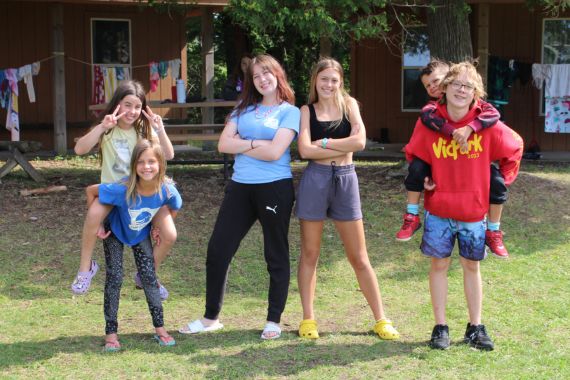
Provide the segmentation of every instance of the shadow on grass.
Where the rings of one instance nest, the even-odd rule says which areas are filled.
[[[218,377],[222,374],[232,374],[239,377],[247,375],[248,377],[267,376],[287,376],[301,373],[315,367],[326,366],[342,367],[361,362],[374,361],[380,359],[408,355],[418,347],[426,346],[424,342],[377,341],[371,344],[359,343],[326,343],[326,338],[321,338],[318,342],[301,340],[291,332],[285,332],[280,339],[273,341],[264,341],[259,338],[259,330],[236,330],[197,335],[183,335],[171,332],[178,344],[174,347],[160,347],[152,338],[152,334],[126,334],[118,335],[123,349],[117,353],[107,353],[103,351],[104,337],[84,336],[58,338],[39,342],[19,342],[8,344],[0,344],[0,350],[3,354],[0,360],[0,368],[25,365],[48,360],[60,354],[88,353],[104,355],[120,355],[125,352],[157,354],[163,353],[188,356],[184,359],[192,365],[199,364],[215,367],[204,378]],[[340,334],[349,336],[368,335],[360,332],[344,332]],[[220,348],[227,349],[229,353],[220,352]],[[238,346],[243,346],[243,350],[235,351]]]

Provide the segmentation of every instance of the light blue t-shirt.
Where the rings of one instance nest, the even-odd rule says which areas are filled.
[[[123,243],[130,246],[137,244],[144,240],[150,233],[152,219],[161,207],[165,205],[175,211],[180,209],[182,205],[182,200],[180,195],[176,188],[173,184],[167,184],[162,186],[162,200],[157,193],[151,196],[137,196],[136,202],[127,201],[126,196],[127,187],[123,184],[116,184],[101,184],[99,187],[99,200],[101,204],[106,204],[115,206],[108,217],[112,231],[119,240]]]
[[[258,104],[257,107],[253,106],[248,107],[238,118],[233,114],[230,120],[236,124],[239,135],[244,139],[272,140],[280,127],[293,130],[297,135],[299,131],[300,119],[300,110],[296,107],[286,102],[282,102],[279,106],[265,106]],[[292,178],[292,174],[290,164],[290,150],[288,147],[283,155],[277,160],[273,161],[265,161],[250,157],[243,154],[237,154],[235,158],[234,169],[232,180],[239,183],[252,184],[268,183],[287,178]]]

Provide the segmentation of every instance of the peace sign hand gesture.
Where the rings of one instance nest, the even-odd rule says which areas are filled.
[[[119,108],[120,110],[120,105],[118,105],[112,114],[109,114],[104,117],[101,123],[101,125],[104,131],[108,131],[116,126],[119,119],[124,116],[126,112],[124,112],[120,114],[118,114]]]
[[[146,113],[144,109],[142,112],[143,114],[148,120],[155,133],[157,134],[164,130],[164,126],[163,123],[162,118],[159,114],[154,114],[150,107],[147,104],[146,109]]]

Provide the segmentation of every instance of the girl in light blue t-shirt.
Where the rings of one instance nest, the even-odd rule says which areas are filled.
[[[287,298],[290,275],[288,229],[294,198],[289,146],[299,132],[300,112],[294,105],[294,96],[282,67],[274,58],[268,55],[257,55],[252,61],[245,76],[244,88],[238,104],[230,116],[219,140],[218,148],[220,152],[236,155],[232,179],[228,185],[208,247],[206,266],[207,277],[205,314],[203,318],[189,323],[180,329],[181,333],[191,334],[217,330],[223,327],[219,319],[227,278],[229,265],[241,242],[255,221],[259,220],[264,233],[264,253],[270,278],[267,319],[261,335],[261,339],[275,339],[281,336],[280,320]]]

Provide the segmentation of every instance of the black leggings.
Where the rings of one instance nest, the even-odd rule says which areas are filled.
[[[210,319],[217,319],[221,310],[226,286],[230,262],[237,251],[242,240],[257,219],[260,223],[263,231],[264,243],[264,255],[270,277],[267,320],[279,323],[287,299],[290,276],[289,250],[288,233],[291,213],[294,200],[294,191],[292,179],[285,179],[269,183],[261,184],[243,184],[232,181],[226,186],[224,198],[208,246],[206,265],[206,305],[204,317]]]
[[[415,157],[409,165],[408,172],[404,182],[405,186],[408,191],[420,192],[424,190],[424,177],[431,177],[431,166],[419,158]],[[508,191],[503,178],[497,165],[493,163],[490,166],[491,173],[490,180],[490,197],[489,199],[491,204],[503,204],[507,201],[508,195]]]
[[[105,330],[106,334],[118,333],[118,323],[117,318],[119,305],[120,293],[123,277],[123,243],[111,232],[110,236],[103,241],[104,250],[106,262],[106,278],[104,294],[104,312],[106,324]],[[146,239],[132,247],[137,269],[140,276],[154,327],[163,327],[163,309],[158,286],[158,282],[154,267],[153,249],[149,236]]]

